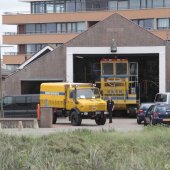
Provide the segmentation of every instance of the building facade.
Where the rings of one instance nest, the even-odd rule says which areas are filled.
[[[116,12],[140,26],[146,29],[157,36],[166,41],[170,41],[170,0],[21,0],[26,3],[30,3],[30,12],[28,13],[16,12],[18,13],[5,13],[3,16],[3,24],[12,25],[17,25],[17,33],[6,32],[3,36],[3,44],[10,44],[18,46],[18,52],[4,55],[3,63],[12,68],[17,67],[21,64],[31,56],[41,49],[47,45],[50,45],[56,47],[67,42],[76,37],[81,33],[87,30],[94,25],[99,22],[104,20]]]
[[[141,101],[152,101],[157,92],[164,92],[170,90],[170,68],[169,64],[170,56],[170,44],[146,30],[120,15],[115,13],[95,25],[84,32],[48,53],[35,60],[16,72],[5,80],[5,95],[18,94],[25,94],[40,93],[40,84],[43,82],[55,82],[59,81],[78,82],[95,82],[100,74],[100,67],[99,69],[100,62],[103,58],[112,59],[127,59],[129,62],[138,63],[138,81],[140,84],[141,90]],[[113,43],[113,38],[116,44],[116,50],[112,52],[111,48]],[[150,98],[145,99],[146,95]]]

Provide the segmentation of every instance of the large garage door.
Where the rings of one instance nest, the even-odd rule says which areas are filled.
[[[40,94],[40,87],[41,83],[48,82],[61,82],[64,80],[58,79],[31,79],[27,80],[21,80],[21,94]]]

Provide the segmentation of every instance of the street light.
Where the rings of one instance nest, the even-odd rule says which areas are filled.
[[[1,112],[0,117],[2,117],[3,119],[4,115],[3,104],[3,96],[2,91],[3,93],[2,88],[2,70],[1,57],[1,48],[4,47],[14,47],[12,46],[8,46],[2,45],[4,46],[0,45],[0,97],[1,101],[0,99],[1,103]]]

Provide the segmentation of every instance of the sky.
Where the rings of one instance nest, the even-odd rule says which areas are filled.
[[[0,45],[2,45],[2,36],[4,33],[5,32],[16,32],[16,26],[14,26],[2,25],[2,14],[5,12],[29,12],[30,10],[30,4],[28,3],[21,2],[18,0],[0,0]],[[4,54],[6,52],[16,52],[16,46],[14,47],[1,47],[1,54]]]

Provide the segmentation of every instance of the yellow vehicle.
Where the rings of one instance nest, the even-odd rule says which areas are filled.
[[[100,94],[99,89],[88,83],[42,83],[40,89],[40,107],[49,107],[53,108],[53,123],[55,123],[57,119],[57,117],[62,116],[68,116],[70,121],[71,121],[72,125],[77,126],[81,125],[82,119],[88,118],[93,119],[95,119],[97,125],[104,125],[106,121],[106,117],[105,113],[106,109],[106,102],[100,98]]]
[[[101,91],[104,100],[107,100],[108,96],[111,96],[114,101],[115,105],[115,110],[117,110],[126,111],[129,115],[136,114],[136,111],[139,103],[137,94],[139,89],[138,88],[138,63],[132,62],[128,62],[128,60],[126,59],[102,59],[100,63],[101,65],[101,80],[100,78]]]

